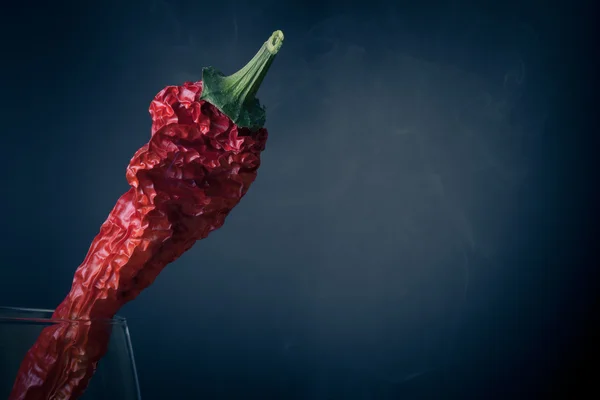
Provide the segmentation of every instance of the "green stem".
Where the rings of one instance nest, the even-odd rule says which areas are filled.
[[[211,103],[231,119],[236,125],[256,130],[264,126],[266,118],[265,109],[255,96],[275,57],[283,43],[284,35],[279,29],[273,33],[256,54],[244,67],[237,72],[229,76],[225,76],[220,72],[212,67],[203,68],[203,87],[201,99]]]

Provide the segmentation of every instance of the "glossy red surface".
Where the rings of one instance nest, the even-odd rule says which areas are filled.
[[[93,324],[95,319],[111,318],[124,305],[152,283],[165,266],[179,257],[195,243],[223,225],[226,216],[247,192],[256,175],[267,138],[266,128],[253,132],[239,128],[213,105],[198,99],[202,89],[202,82],[188,82],[181,86],[169,86],[156,95],[150,106],[152,121],[152,135],[150,141],[136,152],[128,166],[126,176],[131,188],[119,199],[91,245],[86,258],[76,271],[70,292],[55,311],[54,318],[69,320],[91,320],[86,324],[61,324],[46,328],[24,358],[14,384],[10,400],[75,399],[84,392],[100,358],[105,354],[109,336],[104,324]]]

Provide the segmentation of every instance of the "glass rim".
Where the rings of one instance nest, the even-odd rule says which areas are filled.
[[[98,323],[127,326],[126,318],[116,315],[112,318],[73,319],[66,319],[50,318],[54,311],[53,309],[32,308],[26,307],[22,307],[0,306],[0,322],[30,322],[51,324],[64,323],[70,323],[74,324],[81,323]],[[47,317],[41,316],[32,317],[24,316],[5,315],[5,312],[37,313],[41,313],[51,315]]]

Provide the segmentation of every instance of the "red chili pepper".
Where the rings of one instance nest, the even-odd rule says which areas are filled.
[[[211,67],[203,69],[202,81],[167,87],[156,95],[149,108],[152,119],[152,135],[150,141],[136,152],[128,165],[126,177],[131,187],[118,201],[92,243],[85,259],[76,271],[70,292],[52,315],[56,320],[77,320],[83,323],[59,324],[46,328],[23,360],[9,400],[75,399],[85,391],[99,361],[106,351],[110,334],[104,324],[94,324],[95,320],[112,318],[120,308],[152,283],[163,268],[180,256],[196,242],[222,226],[228,214],[247,192],[256,175],[267,138],[264,109],[255,97],[257,91],[283,41],[282,31],[276,31],[247,65],[235,74],[226,77]]]

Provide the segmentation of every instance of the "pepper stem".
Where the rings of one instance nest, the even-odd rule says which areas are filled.
[[[231,119],[239,127],[245,127],[256,130],[264,126],[266,119],[265,109],[255,96],[275,57],[283,43],[284,36],[281,31],[277,29],[262,46],[253,58],[239,71],[229,76],[225,76],[219,71],[212,67],[203,68],[203,89],[200,98],[212,104]]]

